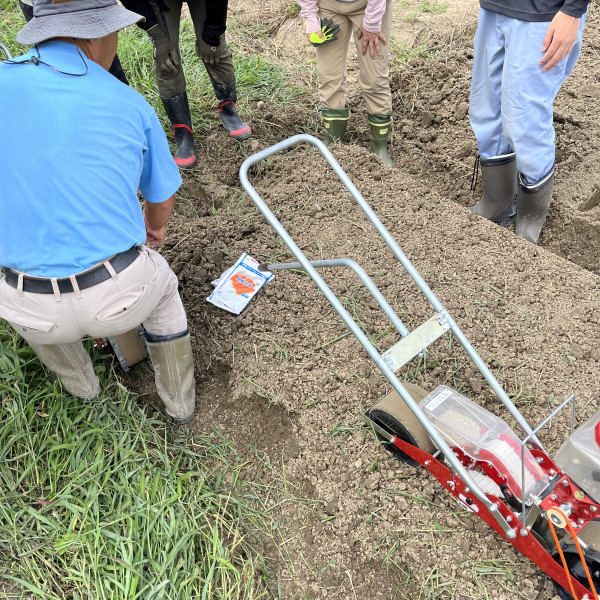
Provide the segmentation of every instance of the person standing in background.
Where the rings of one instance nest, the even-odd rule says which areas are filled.
[[[139,24],[148,34],[154,46],[154,56],[158,89],[166,113],[173,127],[173,133],[177,147],[174,158],[177,165],[183,169],[191,169],[196,162],[192,122],[179,44],[180,28],[183,0],[123,0],[124,6],[146,16],[146,22]],[[251,128],[239,118],[235,103],[237,99],[236,81],[231,51],[227,45],[225,37],[228,4],[227,0],[194,0],[187,3],[196,36],[195,51],[203,62],[219,103],[218,109],[223,125],[231,137],[241,142],[252,135]],[[153,16],[148,17],[148,8]]]
[[[482,199],[471,208],[472,212],[500,224],[515,224],[515,233],[536,245],[552,199],[555,163],[555,134],[553,126],[553,104],[560,87],[573,69],[579,56],[589,0],[480,0],[479,22],[475,40],[474,58],[470,100],[470,122],[477,141],[484,189]]]
[[[327,146],[341,140],[346,131],[350,110],[346,103],[346,63],[350,39],[354,37],[357,49],[359,72],[359,80],[366,106],[371,138],[370,150],[386,163],[392,165],[387,149],[388,136],[392,125],[392,102],[389,78],[389,43],[391,31],[391,0],[299,0],[302,16],[306,22],[306,34],[309,40],[316,48],[320,106],[324,127],[324,140]]]

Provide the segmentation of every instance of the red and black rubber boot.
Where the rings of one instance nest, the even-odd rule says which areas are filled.
[[[213,87],[219,102],[218,110],[225,129],[229,132],[229,135],[239,141],[242,141],[251,137],[252,133],[250,126],[242,121],[238,114],[235,103],[237,99],[235,80],[231,83],[226,85],[217,84],[213,82]]]
[[[172,98],[161,98],[167,115],[173,127],[173,133],[176,144],[176,151],[174,157],[175,162],[180,169],[190,169],[195,165],[197,158],[195,152],[193,131],[191,125],[191,115],[186,91],[184,91]]]

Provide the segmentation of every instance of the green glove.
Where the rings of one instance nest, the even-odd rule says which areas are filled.
[[[321,28],[322,38],[317,33],[313,32],[310,36],[309,41],[313,46],[318,47],[338,39],[337,35],[340,29],[339,25],[334,25],[333,21],[329,19],[323,18],[321,21]]]
[[[166,35],[160,25],[157,24],[146,31],[151,39],[154,46],[154,58],[158,67],[163,73],[173,75],[179,72],[180,63],[177,49]]]
[[[219,54],[219,50],[218,46],[212,46],[206,42],[202,38],[198,38],[196,42],[196,52],[199,57],[205,64],[212,65],[218,64],[220,59]]]

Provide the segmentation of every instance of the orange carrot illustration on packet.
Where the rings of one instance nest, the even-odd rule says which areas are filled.
[[[247,293],[251,293],[254,291],[255,285],[254,281],[250,278],[240,273],[235,273],[230,279],[237,295],[241,295]]]

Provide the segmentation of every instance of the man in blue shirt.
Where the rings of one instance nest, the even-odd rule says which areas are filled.
[[[116,0],[33,0],[34,18],[16,35],[19,42],[35,46],[24,56],[0,63],[0,161],[5,175],[0,190],[0,210],[4,223],[0,244],[0,315],[24,337],[48,368],[56,373],[66,391],[83,398],[94,398],[100,391],[99,382],[81,342],[83,336],[104,337],[122,334],[142,323],[155,372],[157,388],[168,413],[178,424],[192,420],[196,400],[191,341],[176,277],[160,254],[142,244],[157,245],[165,239],[167,222],[182,180],[155,112],[139,94],[107,73],[117,50],[118,30],[143,18],[119,6]],[[144,197],[143,214],[137,195],[139,189]]]
[[[472,208],[473,212],[501,224],[515,223],[515,233],[533,243],[537,243],[552,197],[554,178],[555,151],[553,121],[553,103],[561,85],[573,69],[580,53],[582,36],[589,0],[480,0],[481,9],[475,45],[470,104],[470,121],[477,140],[481,163],[484,191],[482,199]]]

